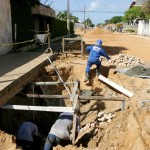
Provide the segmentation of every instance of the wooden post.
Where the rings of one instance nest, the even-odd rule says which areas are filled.
[[[72,135],[73,136],[72,140],[73,146],[75,144],[76,132],[76,124],[77,120],[77,116],[76,112],[73,116],[73,122]]]
[[[77,93],[79,85],[79,81],[77,79],[74,83],[74,87],[72,93],[70,100],[73,101],[75,97],[75,96]]]
[[[81,56],[83,56],[83,38],[81,38]]]
[[[48,36],[48,48],[52,47],[50,45],[50,33],[49,24],[47,24],[47,30],[48,34],[47,32]]]
[[[17,43],[17,24],[14,25],[15,35],[14,39],[15,41],[13,42]],[[14,49],[16,52],[17,47],[15,44]]]

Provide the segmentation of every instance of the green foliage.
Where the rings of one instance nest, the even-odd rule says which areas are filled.
[[[139,19],[145,19],[145,15],[143,11],[141,6],[136,6],[129,9],[129,10],[125,12],[125,16],[123,18],[124,21],[127,22],[130,20],[133,20],[138,18]]]
[[[57,19],[67,21],[67,11],[66,10],[62,12],[59,12],[56,17]],[[75,16],[74,17],[71,13],[69,14],[71,22],[78,23],[79,22],[79,18]]]
[[[54,18],[52,18],[50,22],[50,29],[53,29],[49,32],[51,32],[51,38],[54,38],[59,37],[65,35],[67,35],[67,23],[68,22],[64,21]],[[74,33],[74,31],[73,27],[74,27],[73,23],[70,23],[70,33]]]
[[[136,31],[133,29],[126,29],[125,32],[129,32],[132,33]]]
[[[91,18],[90,20],[89,18],[85,20],[85,22],[88,27],[92,27],[96,26],[92,23]]]
[[[115,24],[121,22],[122,22],[122,16],[116,16],[112,17],[109,21],[109,23],[111,23]]]
[[[143,12],[144,12],[147,19],[150,19],[150,0],[149,0],[145,1],[145,2],[142,8]]]

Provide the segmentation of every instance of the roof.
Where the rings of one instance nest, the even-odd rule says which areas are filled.
[[[143,5],[146,1],[147,0],[136,0],[136,1],[135,5],[139,6]]]
[[[141,6],[148,0],[134,0],[131,4],[129,8],[131,8],[135,6]]]

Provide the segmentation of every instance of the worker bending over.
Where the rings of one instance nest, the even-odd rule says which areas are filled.
[[[86,82],[90,79],[89,78],[90,67],[94,64],[96,65],[96,76],[99,76],[100,72],[101,62],[100,57],[103,56],[107,58],[107,59],[111,59],[110,58],[102,47],[102,40],[97,40],[95,44],[96,45],[88,46],[86,47],[86,51],[89,52],[89,57],[87,63],[86,69],[85,78],[84,82]]]
[[[37,124],[35,120],[30,120],[32,121],[23,122],[20,126],[17,132],[16,139],[17,145],[22,147],[23,149],[24,150],[35,150],[35,147],[34,138],[38,137],[38,128],[36,124]]]
[[[71,140],[71,132],[73,124],[73,117],[74,113],[68,112],[64,112],[63,114],[62,112],[56,121],[53,125],[48,135],[45,143],[44,150],[52,150],[52,147],[57,145],[64,140]],[[80,122],[79,117],[80,113],[78,111],[77,116],[76,132],[78,132],[80,127]]]

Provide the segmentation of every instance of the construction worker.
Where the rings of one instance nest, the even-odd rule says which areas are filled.
[[[17,132],[16,139],[17,146],[21,146],[23,149],[24,150],[35,150],[35,147],[34,138],[38,137],[38,128],[36,124],[37,124],[35,120],[29,120],[31,121],[24,122],[21,124]]]
[[[72,136],[71,138],[71,133],[73,122],[73,113],[68,112],[64,112],[63,114],[62,112],[56,121],[53,125],[48,135],[44,146],[44,150],[52,150],[53,146],[55,146],[59,144],[65,140],[71,140]],[[80,112],[78,112],[77,115],[76,133],[76,136],[79,131],[80,126],[80,122],[79,118]]]
[[[90,67],[94,64],[96,65],[96,76],[99,76],[100,73],[101,61],[100,59],[101,57],[102,56],[106,57],[107,59],[111,59],[110,58],[102,47],[102,40],[97,40],[95,44],[96,45],[88,46],[86,47],[86,51],[89,52],[89,57],[87,63],[85,75],[85,79],[84,82],[86,82],[90,79],[89,78]]]

